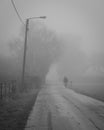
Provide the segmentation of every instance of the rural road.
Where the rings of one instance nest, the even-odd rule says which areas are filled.
[[[31,112],[26,125],[25,130],[104,130],[104,103],[89,97],[79,94],[78,94],[72,90],[65,88],[63,85],[59,84],[47,84],[40,92],[38,96],[35,104]]]

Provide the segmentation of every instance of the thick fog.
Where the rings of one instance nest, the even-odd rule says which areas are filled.
[[[33,23],[35,22],[31,22],[29,28],[27,40],[26,63],[25,70],[25,76],[38,76],[44,79],[52,63],[56,62],[57,60],[61,55],[62,51],[62,47],[60,38],[56,36],[56,34],[52,31],[48,29],[47,28],[43,23],[39,22]],[[1,55],[1,63],[0,67],[1,75],[2,77],[2,73],[5,76],[11,77],[12,76],[17,76],[21,77],[22,71],[23,60],[24,42],[24,30],[25,32],[24,25],[21,29],[19,37],[9,41],[8,46],[8,51],[9,55]]]
[[[103,37],[104,31],[104,0],[97,1],[99,0],[78,0],[80,1],[74,0],[47,0],[43,1],[39,0],[33,1],[35,0],[18,1],[14,0],[17,8],[24,23],[26,18],[31,17],[45,15],[48,17],[44,20],[30,20],[29,25],[27,45],[26,66],[26,75],[31,75],[33,76],[38,75],[43,78],[50,79],[55,79],[62,81],[64,76],[67,76],[69,80],[73,82],[73,89],[79,89],[94,93],[104,93],[104,43],[104,35]],[[23,51],[24,41],[25,27],[18,18],[16,14],[10,1],[0,1],[0,14],[1,18],[0,27],[0,72],[1,78],[6,76],[7,77],[21,77],[23,58]]]
[[[104,87],[103,89],[104,83],[103,79],[104,77],[104,70],[103,65],[104,67],[103,56],[104,56],[102,52],[100,53],[95,53],[89,57],[83,50],[82,48],[83,38],[79,35],[71,34],[71,33],[67,35],[59,35],[50,29],[44,24],[41,22],[29,22],[29,27],[27,41],[27,48],[25,72],[25,77],[28,76],[38,76],[42,79],[45,79],[54,82],[62,82],[65,75],[66,76],[67,76],[69,80],[69,87],[70,85],[70,81],[74,82],[73,83],[73,89],[80,91],[84,93],[91,93],[92,90],[95,90],[94,94],[98,93],[102,93],[103,95]],[[22,26],[18,37],[13,39],[8,42],[8,46],[5,48],[6,54],[5,53],[0,56],[1,65],[0,63],[1,80],[3,78],[21,78],[22,70],[23,58],[24,36],[25,29],[24,26]]]
[[[69,88],[73,89],[76,91],[92,96],[96,98],[103,99],[104,91],[104,70],[103,65],[104,67],[104,61],[103,59],[104,55],[101,51],[101,53],[96,53],[94,54],[90,57],[82,50],[81,45],[83,41],[83,39],[79,36],[73,35],[71,34],[67,36],[66,35],[61,37],[61,41],[63,46],[61,55],[56,62],[57,63],[53,63],[50,67],[50,69],[46,77],[46,82],[47,80],[54,83],[56,82],[57,83],[61,82],[62,83],[64,76],[68,77],[69,83]],[[71,80],[72,82],[72,88],[71,85]]]

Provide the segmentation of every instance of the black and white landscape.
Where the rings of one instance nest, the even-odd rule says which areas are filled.
[[[5,0],[1,0],[0,3],[0,130],[70,130],[104,130],[104,35],[104,0]]]

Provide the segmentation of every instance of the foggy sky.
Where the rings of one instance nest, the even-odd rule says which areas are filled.
[[[103,61],[104,53],[104,22],[104,1],[102,0],[14,0],[15,3],[21,16],[24,21],[28,17],[46,15],[47,19],[46,20],[42,20],[46,25],[49,28],[56,32],[58,36],[62,36],[66,41],[65,40],[65,45],[67,49],[66,53],[64,53],[63,58],[58,62],[65,63],[66,66],[71,66],[71,64],[67,61],[71,59],[72,63],[72,66],[77,63],[78,64],[78,68],[76,67],[69,70],[71,70],[78,69],[81,65],[80,66],[81,62],[86,69],[83,71],[86,72],[93,73],[93,71],[102,71],[103,73],[104,63],[104,59]],[[0,46],[1,50],[0,51],[2,55],[7,55],[11,56],[11,51],[10,53],[7,45],[10,39],[11,39],[18,36],[20,32],[21,24],[14,10],[10,1],[11,0],[1,0],[0,3]],[[70,37],[68,41],[69,36],[73,36],[75,40],[78,36],[78,40],[73,42],[75,43],[73,45],[71,41],[70,43]],[[72,57],[68,55],[70,55],[70,51],[73,53]],[[78,58],[74,58],[78,55],[76,54],[80,54]],[[72,45],[71,50],[70,48],[71,44]],[[79,62],[75,61],[78,60]]]

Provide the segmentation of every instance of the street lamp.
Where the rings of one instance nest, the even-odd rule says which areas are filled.
[[[25,34],[24,49],[23,57],[23,61],[22,72],[21,85],[22,89],[24,89],[24,82],[25,70],[26,60],[27,46],[27,35],[29,23],[30,18],[31,19],[45,19],[47,17],[45,16],[41,16],[39,17],[31,17],[26,19],[26,23]]]

